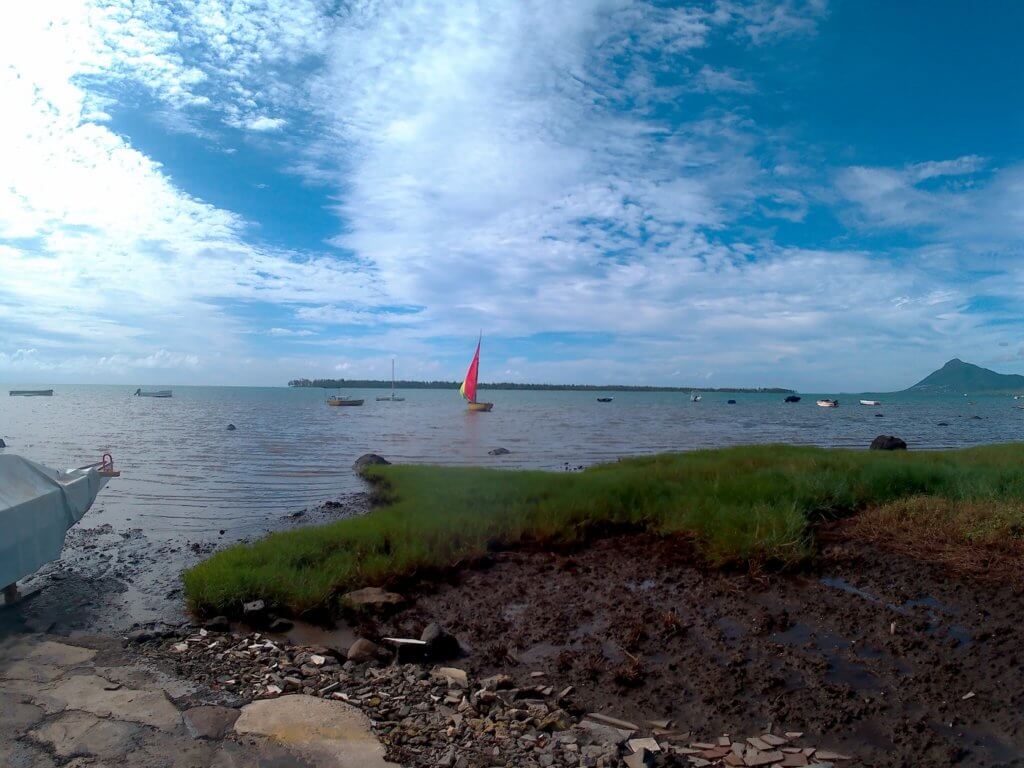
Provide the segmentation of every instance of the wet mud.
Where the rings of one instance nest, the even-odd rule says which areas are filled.
[[[982,584],[955,579],[928,564],[845,539],[839,528],[813,564],[799,574],[757,576],[703,569],[687,539],[632,535],[602,539],[575,553],[504,551],[417,596],[415,603],[380,626],[379,631],[413,637],[433,619],[457,635],[468,654],[463,663],[474,674],[508,673],[521,681],[541,679],[557,689],[571,684],[582,707],[635,721],[669,720],[698,734],[777,729],[803,731],[858,756],[866,766],[1024,766],[1024,631],[1019,618],[1024,601],[1019,586]]]
[[[369,508],[368,493],[356,493],[310,508],[283,514],[277,519],[249,527],[242,536],[222,535],[218,537],[152,536],[143,528],[105,524],[102,506],[90,511],[79,525],[69,529],[61,557],[19,583],[22,599],[13,606],[0,606],[0,634],[24,630],[68,635],[74,633],[122,633],[137,627],[179,627],[189,622],[182,593],[181,572],[221,548],[259,537],[271,531],[322,523],[365,513]]]

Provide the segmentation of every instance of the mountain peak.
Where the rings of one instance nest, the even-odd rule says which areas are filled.
[[[1024,376],[1013,374],[1002,374],[959,359],[953,358],[936,371],[932,373],[911,387],[908,391],[943,393],[973,393],[1019,391],[1024,390]]]

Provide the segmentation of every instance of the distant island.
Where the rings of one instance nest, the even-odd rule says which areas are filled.
[[[1024,375],[1012,374],[1003,374],[954,358],[940,368],[909,388],[905,392],[930,394],[1007,394],[1024,392]]]
[[[588,391],[643,392],[710,392],[733,393],[768,393],[789,394],[795,391],[790,389],[769,387],[762,388],[706,387],[645,386],[637,385],[584,385],[562,384],[532,384],[507,382],[489,383],[480,382],[479,389],[502,390]],[[290,380],[287,386],[303,388],[350,389],[390,388],[393,383],[389,380],[330,379],[303,379]],[[458,389],[461,382],[453,381],[424,381],[401,380],[393,382],[396,389]]]

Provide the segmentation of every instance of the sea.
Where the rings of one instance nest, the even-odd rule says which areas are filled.
[[[469,413],[455,390],[398,390],[403,402],[377,401],[387,390],[345,390],[345,395],[366,398],[362,407],[327,407],[327,390],[304,388],[173,386],[171,399],[138,398],[130,386],[58,386],[52,398],[0,397],[0,433],[7,451],[59,469],[80,466],[111,452],[122,476],[112,481],[99,497],[104,519],[118,529],[140,528],[153,540],[184,535],[190,540],[234,540],[265,530],[283,516],[365,489],[351,465],[362,453],[375,452],[396,463],[487,466],[511,470],[527,468],[568,471],[629,456],[745,444],[780,443],[866,449],[876,434],[896,434],[914,451],[1019,441],[1024,437],[1024,413],[1012,397],[923,396],[907,394],[803,394],[800,403],[786,404],[783,394],[705,393],[699,403],[680,392],[607,392],[480,390],[495,406],[491,413]],[[825,410],[814,403],[821,396],[838,397],[841,407]],[[882,400],[882,406],[860,406],[859,398]],[[12,384],[8,388],[42,388],[37,384]],[[508,454],[489,455],[495,448],[507,448]],[[602,395],[614,397],[610,404],[596,401]]]

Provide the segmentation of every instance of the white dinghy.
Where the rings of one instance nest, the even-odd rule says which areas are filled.
[[[0,572],[0,586],[4,586],[4,597],[11,603],[17,596],[16,581],[33,573],[43,565],[60,557],[67,531],[85,515],[101,490],[111,478],[120,475],[114,470],[112,457],[105,455],[103,462],[63,472],[51,469],[16,455],[0,455]]]

